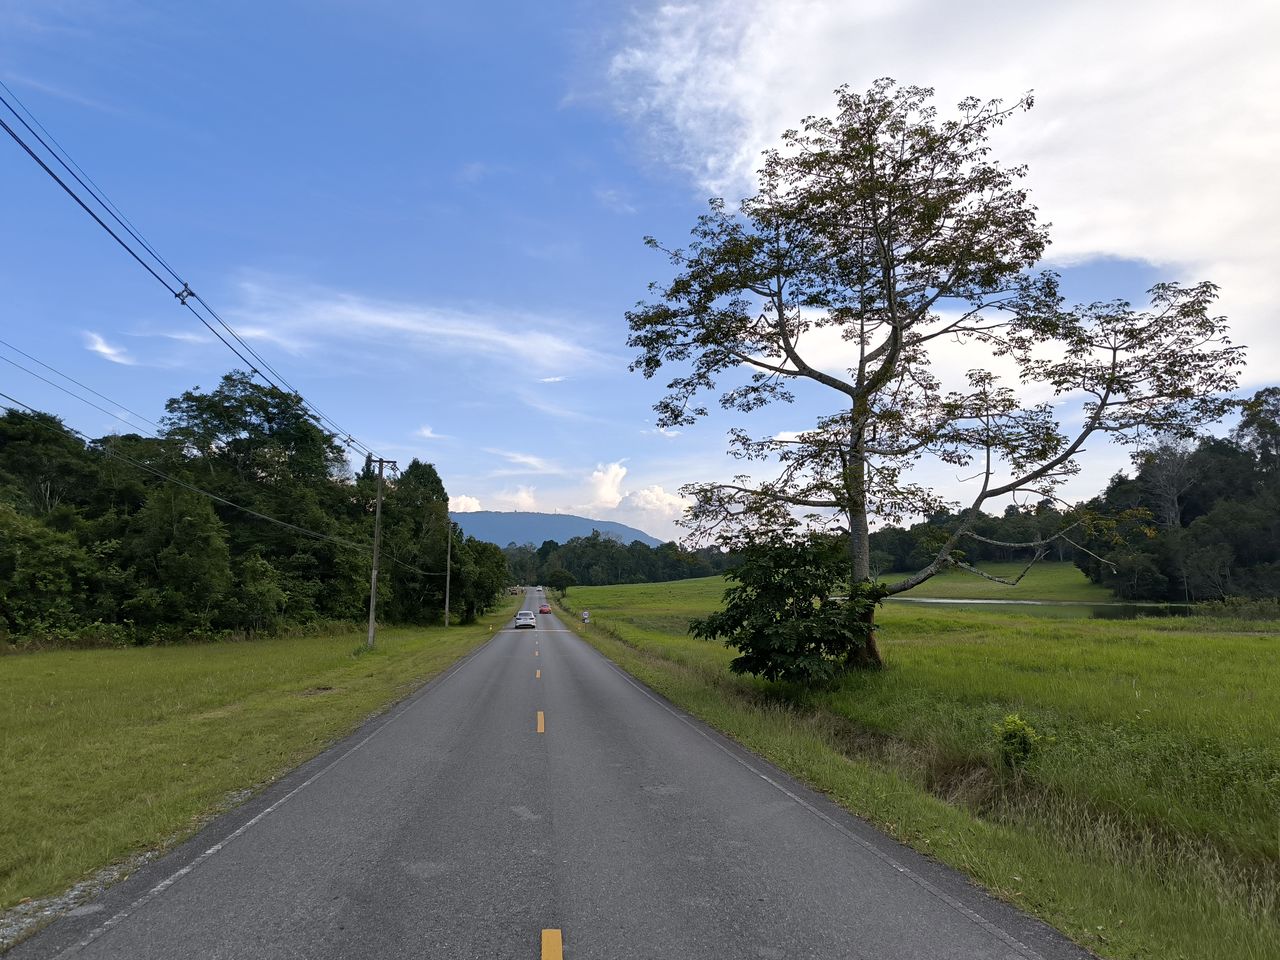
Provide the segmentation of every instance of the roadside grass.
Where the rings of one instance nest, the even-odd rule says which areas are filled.
[[[382,628],[374,651],[365,651],[363,630],[259,640],[113,650],[53,651],[0,657],[0,910],[26,899],[59,893],[98,869],[149,850],[171,846],[253,790],[307,760],[483,643],[517,605],[514,598],[474,626],[449,628]]]
[[[1065,562],[1041,562],[1032,567],[1015,587],[987,580],[963,570],[953,569],[940,574],[907,592],[904,596],[943,599],[988,599],[1066,601],[1101,603],[1116,602],[1110,589],[1091,582],[1074,564]],[[1019,563],[982,563],[975,565],[985,573],[1009,579],[1017,577],[1026,565]],[[905,577],[905,573],[885,573],[879,579],[888,582]]]
[[[1208,618],[1123,621],[1046,619],[1014,608],[943,609],[905,604],[883,608],[880,615],[885,671],[851,676],[834,689],[809,693],[728,673],[733,651],[688,637],[687,620],[717,607],[725,581],[713,578],[677,583],[571,589],[565,606],[591,609],[593,625],[583,636],[617,663],[668,698],[917,848],[965,871],[996,894],[1047,920],[1094,952],[1114,958],[1280,958],[1280,632],[1244,631]],[[1026,767],[1012,772],[1000,763],[994,725],[1014,712],[1048,738]]]

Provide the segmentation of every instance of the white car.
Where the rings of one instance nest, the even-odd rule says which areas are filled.
[[[518,629],[523,628],[529,628],[536,629],[537,625],[537,619],[535,614],[529,610],[521,610],[516,615],[514,621],[514,628]]]

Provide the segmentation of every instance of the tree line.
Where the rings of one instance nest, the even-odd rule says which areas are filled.
[[[971,523],[975,534],[956,557],[967,563],[1030,561],[1042,550],[1046,559],[1073,561],[1093,582],[1106,585],[1121,599],[1180,602],[1280,596],[1280,387],[1267,387],[1243,403],[1240,424],[1226,437],[1160,438],[1134,457],[1134,471],[1117,473],[1099,495],[1070,508],[1046,498],[1027,506],[1009,505],[1001,516],[982,514]],[[913,526],[888,526],[870,533],[871,565],[875,574],[916,569],[928,561],[964,517],[941,509]]]
[[[232,371],[210,392],[191,390],[169,401],[157,435],[130,433],[85,440],[50,414],[9,410],[0,417],[0,632],[9,643],[136,643],[276,631],[286,626],[359,619],[366,614],[377,475],[368,463],[353,473],[338,438],[315,424],[299,396],[255,383],[246,372]],[[447,518],[448,495],[434,466],[415,460],[385,482],[378,617],[386,622],[421,624],[441,621],[444,602],[446,553],[451,554],[451,608],[467,622],[495,604],[506,582],[506,561],[499,547],[464,536]]]
[[[688,550],[671,541],[652,548],[639,539],[625,545],[593,531],[591,535],[572,538],[563,544],[548,539],[536,549],[532,543],[520,545],[512,543],[503,548],[511,583],[554,583],[557,571],[567,572],[570,584],[597,585],[660,582],[710,576],[722,573],[734,563],[734,557],[716,547]]]

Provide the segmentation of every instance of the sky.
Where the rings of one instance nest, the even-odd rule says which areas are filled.
[[[837,84],[864,88],[879,76],[936,88],[942,111],[965,96],[1013,98],[1034,89],[1037,106],[1003,127],[993,146],[1002,162],[1029,164],[1032,199],[1053,229],[1048,260],[1074,299],[1134,299],[1159,280],[1215,281],[1235,340],[1250,347],[1242,392],[1278,382],[1280,327],[1270,301],[1280,250],[1280,188],[1273,170],[1280,151],[1280,6],[1268,0],[1043,4],[909,0],[706,0],[698,3],[482,2],[463,5],[324,0],[217,4],[0,0],[0,77],[195,291],[342,430],[403,466],[414,457],[436,464],[456,509],[563,511],[628,523],[661,538],[676,537],[681,484],[730,477],[724,433],[744,420],[718,412],[691,428],[656,430],[652,409],[664,383],[629,372],[625,312],[670,268],[641,238],[680,245],[709,196],[746,197],[759,153],[806,115],[830,112]],[[191,388],[210,389],[239,362],[5,137],[0,157],[0,339],[64,373],[147,419],[159,420],[165,400]],[[131,428],[2,362],[0,389],[94,437]],[[1097,441],[1064,496],[1085,499],[1127,464],[1130,451]],[[804,391],[794,406],[760,412],[749,423],[760,434],[805,428],[828,404]],[[924,479],[963,497],[956,472],[927,467]],[[50,375],[2,345],[0,355]],[[963,369],[965,356],[940,356],[943,365]]]

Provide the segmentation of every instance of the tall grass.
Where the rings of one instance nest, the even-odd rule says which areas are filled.
[[[1201,618],[1124,621],[1047,619],[1015,608],[958,610],[904,605],[886,607],[879,616],[886,670],[850,676],[833,689],[809,693],[728,674],[732,650],[688,638],[687,620],[717,607],[724,583],[714,579],[669,584],[572,589],[572,608],[590,607],[597,646],[669,697],[916,846],[969,872],[994,891],[1043,916],[1090,948],[1111,957],[1278,958],[1280,946],[1280,634]],[[1029,761],[1014,771],[1001,762],[995,725],[1014,713],[1045,738]]]

